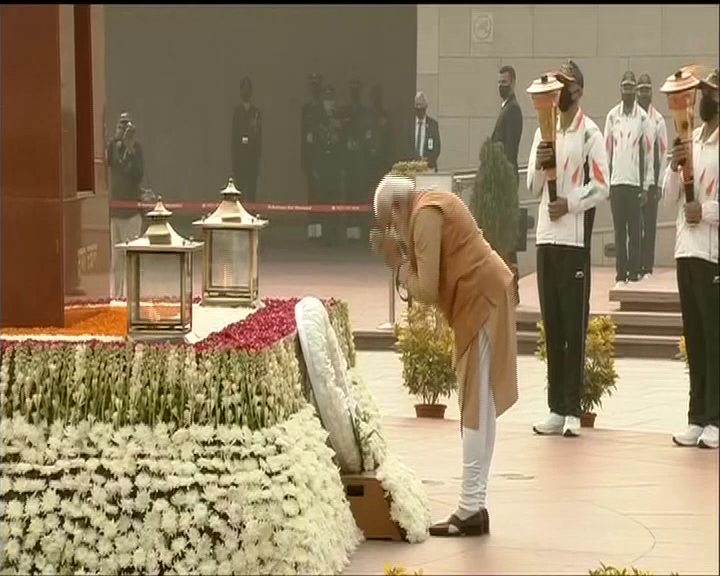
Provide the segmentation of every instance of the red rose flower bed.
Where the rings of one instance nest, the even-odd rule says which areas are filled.
[[[294,309],[299,299],[268,299],[263,301],[264,306],[246,318],[225,327],[221,330],[210,334],[195,345],[202,351],[217,347],[259,351],[294,333],[296,329]]]
[[[0,377],[2,381],[2,415],[7,418],[19,413],[32,422],[41,420],[77,423],[90,417],[117,425],[169,423],[179,426],[227,424],[263,428],[285,420],[305,404],[302,377],[297,352],[294,308],[298,299],[267,299],[262,308],[243,320],[229,325],[194,344],[137,344],[129,341],[112,343],[93,340],[73,342],[4,341],[0,350]],[[354,349],[346,304],[329,299],[325,304],[341,345],[350,365],[354,365]]]

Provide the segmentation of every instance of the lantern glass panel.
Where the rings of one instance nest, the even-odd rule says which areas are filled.
[[[181,307],[182,291],[181,282],[182,274],[183,254],[175,253],[139,253],[137,257],[137,279],[139,306],[132,306],[133,318],[133,323],[163,324],[175,325],[181,322]]]
[[[248,285],[250,258],[250,234],[244,230],[212,230],[210,242],[210,283],[213,288],[226,288],[243,287]]]
[[[253,232],[252,255],[253,262],[252,269],[252,274],[253,280],[252,287],[253,297],[256,297],[259,291],[259,266],[260,268],[259,258],[257,257],[258,247],[258,232]]]
[[[192,287],[193,285],[193,259],[191,254],[187,254],[184,259],[184,272],[185,276],[184,289],[185,312],[187,321],[190,322],[192,317],[193,293]]]

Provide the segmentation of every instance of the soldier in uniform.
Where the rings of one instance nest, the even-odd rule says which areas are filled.
[[[308,198],[309,202],[314,202],[318,195],[318,166],[320,134],[319,129],[324,113],[322,100],[323,84],[323,79],[322,75],[315,73],[309,76],[310,99],[303,104],[301,118],[301,159],[303,172],[306,178]],[[313,223],[308,226],[308,237],[315,238],[320,236],[319,224]]]
[[[335,93],[332,86],[328,85],[323,90],[323,115],[319,124],[319,129],[317,167],[317,195],[311,199],[311,203],[318,204],[332,204],[341,200],[342,172],[342,125],[341,118],[336,109]],[[326,244],[337,240],[338,221],[336,214],[328,213],[317,213],[318,217],[313,219],[314,223],[320,225],[320,236]]]
[[[253,91],[252,82],[248,77],[244,77],[241,81],[240,91],[241,101],[240,105],[236,106],[233,113],[231,154],[232,160],[232,170],[234,182],[243,194],[243,200],[251,203],[256,201],[257,184],[261,151],[261,141],[262,131],[260,110],[251,102]]]
[[[372,134],[370,129],[368,109],[361,103],[361,94],[362,86],[360,80],[353,80],[350,84],[350,103],[343,111],[343,132],[342,139],[344,147],[344,189],[346,201],[351,204],[365,204],[368,200],[371,186],[369,156],[369,150]],[[363,236],[362,228],[366,219],[363,214],[349,214],[346,220],[347,224],[346,231],[347,238],[359,240]]]
[[[370,129],[371,137],[369,153],[370,157],[371,189],[376,186],[391,169],[394,163],[392,142],[390,117],[384,108],[383,99],[383,90],[381,84],[375,84],[372,93],[372,107],[370,113]]]

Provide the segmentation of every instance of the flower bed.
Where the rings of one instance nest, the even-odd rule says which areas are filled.
[[[115,428],[108,424],[33,426],[20,417],[2,421],[2,573],[186,574],[327,574],[341,571],[361,537],[348,506],[330,448],[326,444],[327,436],[309,405],[283,423],[261,431],[233,426],[179,428],[164,425]]]
[[[0,351],[0,399],[3,417],[22,416],[32,423],[61,421],[76,424],[90,418],[118,426],[144,424],[152,426],[161,422],[179,426],[200,425],[238,425],[261,429],[283,421],[305,404],[300,369],[296,353],[294,310],[296,300],[266,300],[265,306],[244,320],[230,325],[195,344],[140,344],[129,342],[79,341],[3,341]],[[346,304],[329,300],[326,305],[348,363],[354,365],[354,349]]]
[[[408,542],[421,542],[428,538],[428,530],[431,523],[431,515],[429,499],[419,476],[392,453],[388,453],[382,425],[381,416],[374,398],[364,381],[356,371],[352,370],[350,374],[351,386],[351,411],[358,441],[363,459],[363,470],[375,473],[383,488],[389,501],[391,517],[402,530]]]
[[[342,569],[361,538],[351,514],[325,432],[304,397],[294,321],[295,300],[267,300],[264,308],[195,344],[136,344],[131,342],[4,340],[0,352],[0,383],[2,411],[2,473],[0,509],[2,542],[2,573],[259,573],[336,573]],[[326,307],[349,365],[355,358],[346,304],[327,300]]]
[[[2,336],[24,337],[31,336],[100,336],[127,337],[127,308],[123,305],[124,300],[112,301],[108,299],[83,301],[74,302],[65,308],[65,327],[3,327]],[[150,303],[141,303],[142,307],[148,311],[144,313],[155,320],[161,318],[175,318],[179,316],[179,304],[175,301],[159,298]],[[195,297],[192,302],[198,304],[201,299]]]

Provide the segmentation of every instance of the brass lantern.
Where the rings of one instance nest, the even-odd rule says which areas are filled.
[[[558,115],[558,104],[563,84],[553,74],[544,74],[528,87],[526,91],[531,96],[538,118],[542,142],[551,144],[553,151],[553,159],[550,167],[545,170],[548,183],[548,192],[550,201],[555,201],[557,197],[557,180],[555,154],[555,145]]]
[[[268,221],[251,215],[245,210],[240,201],[242,193],[235,186],[231,177],[225,189],[221,191],[222,201],[215,211],[209,216],[192,224],[202,228],[204,243],[203,305],[234,306],[257,306],[259,302],[259,275],[258,254],[259,232],[268,225]]]
[[[680,142],[688,144],[687,161],[681,168],[683,177],[685,197],[688,203],[694,201],[694,188],[692,148],[692,137],[694,121],[694,111],[697,89],[700,83],[699,79],[693,74],[692,67],[684,67],[667,78],[660,91],[667,94],[669,108],[673,118],[677,138]]]
[[[202,247],[202,243],[185,239],[174,230],[169,222],[172,214],[159,199],[153,210],[146,215],[148,226],[144,234],[135,240],[116,245],[126,251],[127,313],[127,328],[129,336],[136,339],[162,337],[168,338],[183,337],[191,331],[193,298],[193,270],[192,263],[193,253]]]

